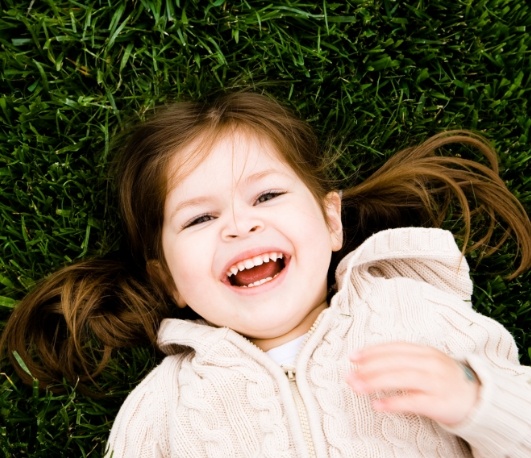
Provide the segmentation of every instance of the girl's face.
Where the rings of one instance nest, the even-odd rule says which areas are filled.
[[[240,131],[222,136],[205,159],[181,180],[171,183],[172,173],[182,164],[181,153],[170,162],[170,189],[165,204],[162,242],[165,258],[177,289],[173,294],[180,306],[187,305],[213,325],[228,327],[248,337],[265,351],[306,333],[320,312],[326,307],[327,273],[332,252],[341,248],[342,232],[340,213],[340,199],[337,193],[330,193],[321,207],[304,183],[289,166],[284,163],[270,142]]]

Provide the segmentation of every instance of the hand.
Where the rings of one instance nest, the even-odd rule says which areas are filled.
[[[480,382],[471,370],[467,373],[463,365],[435,348],[407,343],[388,343],[365,348],[352,355],[351,359],[357,366],[347,377],[347,381],[354,391],[360,394],[378,393],[378,399],[373,401],[373,408],[378,411],[389,412],[407,412],[422,415],[449,426],[460,422],[466,418],[478,400]]]

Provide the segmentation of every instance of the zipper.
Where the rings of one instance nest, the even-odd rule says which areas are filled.
[[[306,443],[310,458],[316,458],[316,454],[312,438],[308,417],[304,402],[300,393],[296,382],[295,371],[290,368],[285,368],[285,371],[297,410],[305,443]]]
[[[304,440],[308,450],[308,458],[317,458],[315,448],[312,437],[306,408],[296,382],[295,369],[291,367],[287,367],[281,366],[288,379],[291,393],[298,413]],[[304,346],[311,335],[315,330],[319,324],[322,318],[322,311],[308,331],[306,340],[300,347]],[[264,351],[253,342],[247,339],[251,345],[263,352]]]
[[[291,392],[295,403],[299,418],[304,440],[307,446],[309,458],[317,458],[310,427],[307,411],[296,381],[295,369],[291,367],[283,367],[283,368],[288,379]],[[321,312],[308,331],[306,341],[301,345],[301,349],[304,346],[319,324],[322,318],[322,312]]]

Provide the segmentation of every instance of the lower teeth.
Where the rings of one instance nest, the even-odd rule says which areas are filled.
[[[259,286],[265,283],[270,281],[278,276],[278,273],[272,277],[268,277],[249,284],[247,285],[243,285],[240,287],[247,288]]]

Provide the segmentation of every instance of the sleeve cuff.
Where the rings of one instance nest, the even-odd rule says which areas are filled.
[[[465,420],[458,424],[451,427],[440,425],[446,430],[460,437],[469,443],[472,449],[479,452],[479,456],[486,457],[499,457],[503,456],[518,457],[531,457],[531,373],[522,366],[520,371],[515,370],[514,374],[502,373],[494,373],[491,368],[474,354],[466,358],[467,363],[477,375],[481,383],[480,393],[478,402],[472,411]]]

